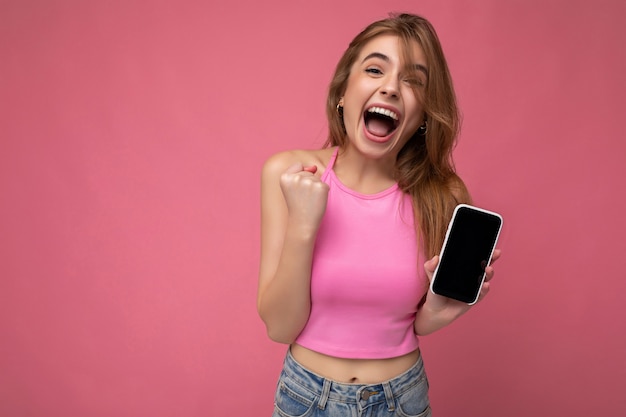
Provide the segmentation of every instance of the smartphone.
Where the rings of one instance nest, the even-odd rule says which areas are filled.
[[[499,236],[503,221],[499,214],[466,204],[460,204],[455,209],[447,230],[438,265],[432,278],[430,288],[433,293],[464,302],[471,305],[477,301],[485,276],[485,268],[489,264]]]

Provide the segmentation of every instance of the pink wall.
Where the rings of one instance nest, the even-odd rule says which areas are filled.
[[[453,326],[422,340],[436,416],[616,416],[626,414],[626,361],[624,221],[626,72],[624,1],[370,1],[264,2],[3,0],[0,9],[0,416],[269,416],[284,347],[268,341],[255,310],[259,223],[259,173],[263,160],[275,151],[297,147],[319,147],[325,136],[323,105],[326,86],[340,53],[357,30],[393,9],[426,14],[438,28],[453,71],[465,120],[456,162],[479,204],[504,214],[503,253],[490,297]]]

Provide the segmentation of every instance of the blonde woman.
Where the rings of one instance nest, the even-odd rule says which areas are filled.
[[[429,416],[428,383],[419,349],[419,335],[429,334],[451,323],[469,309],[468,305],[427,291],[452,211],[457,204],[470,202],[469,192],[453,168],[452,151],[459,128],[459,117],[452,82],[439,40],[431,24],[420,16],[401,14],[371,24],[352,41],[339,62],[330,85],[327,104],[329,138],[321,150],[297,150],[275,154],[265,163],[262,175],[262,229],[258,308],[271,340],[290,345],[276,392],[274,416]],[[489,265],[479,300],[487,294],[494,271]],[[494,260],[501,254],[496,249]]]

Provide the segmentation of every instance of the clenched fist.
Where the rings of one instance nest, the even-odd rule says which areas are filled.
[[[305,230],[312,232],[316,232],[319,227],[325,211],[327,202],[329,187],[316,175],[317,169],[316,165],[304,167],[300,162],[289,167],[280,177],[280,186],[287,205],[289,217],[289,221]]]

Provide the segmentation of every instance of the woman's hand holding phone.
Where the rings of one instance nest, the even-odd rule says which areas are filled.
[[[458,317],[470,309],[472,305],[467,303],[443,296],[429,291],[427,294],[426,302],[430,301],[429,306],[431,310],[440,312],[446,309],[451,308],[459,311],[452,311],[449,315]],[[481,301],[486,296],[490,289],[490,282],[494,276],[495,272],[493,265],[501,256],[501,249],[495,249],[493,253],[490,265],[485,268],[485,278],[479,294],[477,302]],[[436,255],[424,264],[424,268],[430,283],[439,262],[439,255]]]
[[[461,203],[455,210],[449,225],[441,252],[424,264],[425,271],[429,280],[430,288],[424,301],[417,312],[415,328],[418,334],[427,334],[447,325],[469,310],[473,304],[483,299],[490,290],[490,282],[494,275],[493,263],[501,256],[501,251],[495,248],[502,225],[502,217],[496,213]]]

